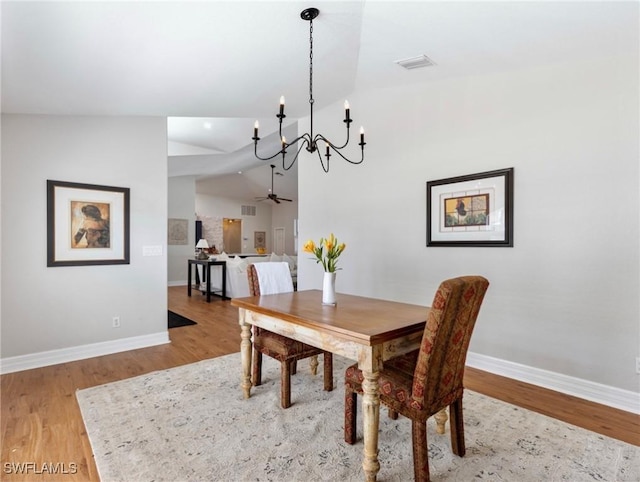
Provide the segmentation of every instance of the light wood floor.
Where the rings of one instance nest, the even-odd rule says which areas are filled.
[[[169,309],[194,320],[199,324],[169,330],[170,344],[9,374],[1,376],[1,458],[0,479],[13,482],[24,480],[99,481],[88,439],[75,396],[77,390],[239,351],[239,328],[237,320],[237,310],[218,298],[208,304],[198,292],[191,298],[186,297],[186,287],[171,287],[169,291]],[[613,438],[640,446],[640,416],[582,400],[555,392],[469,368],[465,375],[465,385],[470,389],[544,414]],[[12,463],[34,463],[28,475],[8,473]],[[43,463],[70,473],[55,476],[34,474],[34,468],[43,473]]]

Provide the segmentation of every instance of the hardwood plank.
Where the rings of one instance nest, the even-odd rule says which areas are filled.
[[[465,387],[492,397],[592,431],[604,435],[624,441],[631,444],[640,446],[640,415],[609,407],[593,402],[551,390],[468,367],[465,370]]]
[[[240,344],[237,308],[231,307],[230,301],[214,297],[210,304],[196,291],[191,298],[186,296],[186,287],[170,287],[169,291],[169,309],[195,321],[199,324],[169,330],[170,344],[136,350],[4,375],[0,377],[0,409],[2,480],[14,482],[39,480],[64,481],[100,481],[75,395],[76,390],[237,352]],[[465,375],[465,384],[470,389],[626,442],[640,445],[640,424],[638,415],[611,408],[474,369],[468,368]],[[41,470],[43,465],[60,463],[68,471],[71,464],[76,464],[76,473],[35,475],[33,469],[28,473],[7,473],[6,463],[32,463]],[[342,374],[336,374],[339,381]]]

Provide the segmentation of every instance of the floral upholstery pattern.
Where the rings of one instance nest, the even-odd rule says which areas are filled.
[[[452,452],[462,457],[465,453],[462,405],[464,368],[472,332],[489,282],[481,276],[463,276],[442,282],[436,293],[428,315],[420,349],[384,362],[384,368],[380,371],[378,383],[381,402],[390,408],[390,416],[403,415],[412,420],[412,432],[414,459],[414,473],[416,481],[429,481],[426,430],[426,420],[446,407],[450,408]],[[351,444],[355,443],[356,432],[357,394],[362,394],[363,375],[356,365],[349,366],[345,373],[345,441]]]
[[[267,355],[281,362],[281,407],[287,409],[291,404],[291,374],[296,374],[296,361],[323,354],[324,380],[324,390],[333,391],[333,363],[332,354],[293,339],[253,326],[253,345],[252,382],[254,386],[260,385],[262,377],[262,354]],[[260,285],[255,267],[252,263],[247,270],[250,294],[255,297],[260,295]],[[312,372],[315,376],[315,366]]]

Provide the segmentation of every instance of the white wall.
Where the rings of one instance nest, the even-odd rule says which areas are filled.
[[[44,365],[48,355],[73,348],[100,345],[102,351],[117,351],[118,340],[167,341],[167,186],[166,119],[153,117],[92,117],[17,115],[2,115],[2,285],[1,353],[4,369],[8,360],[40,353]],[[46,179],[130,188],[130,265],[47,267],[47,214]],[[142,257],[142,246],[161,246],[163,255]],[[112,328],[112,316],[120,316],[121,328]],[[90,350],[83,357],[92,356]]]
[[[256,216],[243,216],[241,210],[241,201],[197,192],[196,195],[196,215],[223,218],[242,219],[242,252],[255,253],[254,244],[254,231],[265,231],[267,234],[267,247],[271,246],[271,239],[269,234],[271,223],[271,211],[270,206],[258,205],[256,211]],[[248,205],[256,205],[253,203],[245,203]],[[227,251],[227,248],[223,246],[223,250]]]
[[[195,176],[180,176],[176,177],[170,177],[168,183],[168,218],[184,219],[188,219],[188,240],[187,245],[169,245],[167,249],[168,259],[168,279],[169,285],[176,284],[186,284],[187,276],[187,259],[194,257],[195,247]]]
[[[285,253],[291,255],[296,254],[294,240],[294,219],[296,219],[298,215],[298,202],[283,202],[279,205],[272,207],[272,230],[270,234],[270,239],[273,240],[274,232],[272,231],[276,228],[284,228],[285,232]],[[270,245],[271,248],[268,252],[274,251],[273,246],[273,242]]]
[[[285,227],[285,246],[287,254],[294,254],[293,231],[293,220],[297,215],[297,203],[283,203],[279,205],[274,205],[270,202],[243,202],[238,200],[197,192],[196,197],[196,213],[201,216],[242,219],[242,251],[246,253],[255,253],[254,242],[254,231],[266,231],[266,249],[269,254],[273,249],[273,227]],[[256,206],[256,216],[242,216],[241,211],[242,204]]]
[[[638,56],[543,68],[372,91],[357,91],[349,96],[352,116],[367,132],[366,160],[358,167],[333,159],[330,174],[324,174],[317,162],[299,162],[300,243],[334,232],[348,247],[340,259],[337,291],[429,305],[440,280],[464,274],[482,274],[491,282],[470,349],[477,354],[638,394],[640,378],[635,372],[635,357],[640,356],[639,259],[639,97]],[[509,167],[515,167],[515,248],[426,248],[426,181]],[[315,128],[329,137],[342,138],[343,125],[337,117],[338,104],[317,113]],[[321,274],[316,263],[300,255],[298,281],[300,289],[321,288]]]

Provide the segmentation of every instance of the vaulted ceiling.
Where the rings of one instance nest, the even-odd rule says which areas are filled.
[[[638,16],[634,2],[555,2],[361,1],[292,1],[126,2],[2,2],[2,112],[63,115],[168,116],[169,175],[225,176],[227,187],[237,172],[263,165],[254,177],[251,195],[261,195],[270,182],[269,163],[254,160],[251,138],[255,119],[260,120],[262,138],[278,129],[275,116],[281,94],[287,97],[287,125],[294,130],[296,119],[308,115],[309,65],[309,23],[300,19],[300,12],[311,5],[320,9],[320,15],[314,22],[314,95],[316,109],[346,98],[355,89],[369,89],[475,75],[618,54],[620,32],[635,31],[620,26],[634,24],[637,37]],[[394,61],[425,54],[437,65],[408,71]],[[278,195],[292,196],[288,182],[294,182],[295,171],[282,177]],[[277,135],[270,139],[277,146]]]

